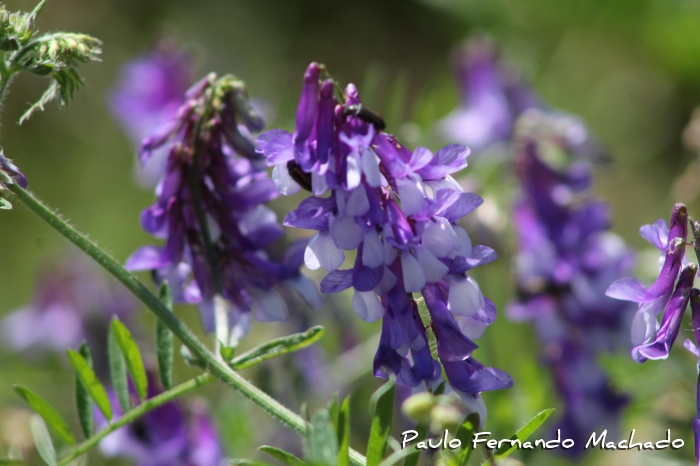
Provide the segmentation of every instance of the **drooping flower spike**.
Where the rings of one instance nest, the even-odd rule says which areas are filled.
[[[157,203],[143,212],[141,222],[147,232],[166,241],[163,247],[149,246],[139,249],[126,261],[129,270],[152,270],[156,282],[168,281],[173,288],[176,302],[198,303],[204,329],[214,331],[217,302],[216,295],[222,296],[231,307],[228,317],[230,326],[236,326],[238,335],[247,332],[251,312],[260,321],[286,320],[287,307],[279,291],[282,287],[294,289],[313,306],[319,305],[319,297],[312,283],[299,273],[306,242],[293,243],[281,260],[270,259],[268,247],[284,234],[274,212],[263,204],[279,194],[266,173],[264,159],[255,152],[250,132],[262,130],[263,120],[248,104],[244,83],[230,76],[217,77],[211,73],[187,91],[185,101],[175,116],[144,140],[141,146],[141,159],[144,164],[157,149],[168,148],[168,160],[166,173],[156,189]]]
[[[469,270],[496,259],[495,251],[483,246],[472,246],[468,233],[456,222],[483,203],[479,196],[465,192],[450,175],[466,167],[469,149],[460,145],[445,146],[434,154],[427,148],[407,149],[391,135],[383,132],[383,119],[363,105],[356,87],[352,83],[346,87],[342,101],[335,100],[333,80],[322,79],[323,67],[313,62],[306,70],[297,115],[295,131],[271,130],[258,136],[256,151],[266,157],[268,165],[274,166],[273,179],[282,194],[294,194],[304,187],[313,193],[285,218],[284,224],[292,227],[316,230],[305,251],[304,261],[311,270],[322,268],[328,272],[321,284],[322,292],[331,294],[353,287],[353,308],[362,319],[370,322],[383,319],[381,340],[374,364],[376,376],[386,376],[388,372],[396,374],[399,383],[409,386],[432,383],[440,378],[440,366],[431,354],[425,326],[412,293],[422,293],[428,308],[430,324],[438,342],[438,358],[446,368],[449,381],[455,389],[468,396],[478,397],[479,392],[512,386],[512,379],[501,370],[483,367],[471,356],[477,345],[473,342],[495,318],[496,310],[469,275]],[[348,251],[356,252],[352,268],[341,269]]]
[[[609,232],[608,210],[602,202],[581,198],[591,183],[589,167],[580,161],[556,167],[544,157],[554,149],[561,153],[571,153],[572,148],[559,132],[563,126],[557,124],[555,115],[531,109],[518,119],[513,145],[517,175],[522,189],[514,209],[514,220],[520,243],[516,259],[517,299],[509,305],[509,315],[516,320],[531,320],[544,347],[543,360],[551,372],[557,392],[566,407],[556,426],[569,438],[574,439],[575,447],[565,451],[570,457],[585,454],[584,446],[590,432],[603,428],[614,428],[628,399],[614,390],[607,375],[596,361],[598,354],[619,344],[630,314],[630,306],[606,297],[603,292],[609,284],[631,270],[635,258],[619,237]]]
[[[697,356],[700,356],[700,291],[694,287],[695,278],[698,274],[698,264],[689,260],[685,254],[685,247],[691,245],[695,248],[697,261],[700,261],[700,224],[692,221],[684,204],[678,203],[672,208],[670,226],[661,218],[651,225],[645,225],[640,228],[640,235],[661,251],[659,263],[659,275],[650,287],[646,287],[632,277],[623,278],[612,284],[605,293],[609,296],[622,300],[638,303],[638,310],[632,325],[633,359],[640,364],[650,360],[662,360],[668,358],[672,347],[679,335],[685,311],[690,302],[692,328],[695,342],[686,339],[683,346]],[[693,425],[696,457],[700,466],[700,379],[699,378],[696,397],[697,410]],[[695,243],[689,244],[687,241],[689,222]],[[663,316],[660,325],[656,317],[662,312]],[[700,369],[700,361],[695,370]]]

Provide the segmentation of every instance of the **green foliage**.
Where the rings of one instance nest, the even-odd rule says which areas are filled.
[[[168,390],[173,387],[173,360],[174,346],[173,335],[169,328],[159,319],[157,319],[156,326],[156,334],[157,354],[160,378],[165,389]],[[172,296],[172,292],[168,284],[164,283],[160,289],[159,298],[168,309],[172,312],[173,301]]]
[[[367,450],[367,466],[375,466],[380,464],[383,458],[392,424],[393,418],[394,402],[396,389],[395,386],[395,377],[392,375],[389,380],[380,387],[373,395],[370,402],[370,409],[373,416]]]
[[[467,464],[473,451],[472,442],[475,432],[479,429],[480,419],[478,413],[471,413],[464,421],[456,433],[455,438],[461,440],[462,449],[458,454],[455,462],[455,466],[461,466]]]
[[[125,325],[115,316],[111,322],[110,331],[113,335],[116,343],[124,359],[127,368],[136,389],[137,394],[141,400],[146,399],[148,388],[148,380],[146,371],[140,351],[131,333]]]
[[[7,200],[1,197],[0,198],[0,210],[12,210],[12,204]]]
[[[553,407],[542,411],[536,415],[514,434],[510,439],[524,441],[532,435],[551,415],[555,410]],[[496,459],[502,459],[508,457],[516,448],[516,446],[512,446],[508,445],[505,445],[495,452],[494,457]]]
[[[108,421],[111,421],[113,413],[111,405],[105,389],[97,377],[88,361],[79,353],[70,349],[67,352],[69,362],[75,370],[80,384],[94,401],[98,408]],[[79,399],[78,404],[79,408],[85,401]]]
[[[110,373],[112,384],[123,411],[126,412],[131,409],[131,400],[129,391],[126,364],[115,338],[114,333],[110,327],[107,338],[107,344]]]
[[[299,333],[293,335],[272,340],[261,345],[235,358],[231,363],[232,368],[238,370],[246,368],[275,357],[302,349],[309,346],[322,338],[325,332],[323,326],[314,326],[305,332]]]
[[[56,465],[57,461],[57,455],[55,449],[44,420],[41,416],[34,415],[30,421],[30,427],[33,439],[37,450],[44,461],[50,466]]]
[[[16,384],[14,387],[16,393],[25,400],[32,410],[41,416],[46,423],[55,433],[59,435],[64,442],[71,446],[75,444],[75,440],[66,422],[58,413],[55,409],[42,398],[27,388]]]
[[[89,391],[83,383],[79,374],[76,374],[76,401],[80,424],[85,437],[88,438],[94,435],[94,428],[95,428],[93,407]],[[91,351],[87,343],[83,343],[80,348],[79,352],[89,367],[93,367],[93,360]]]
[[[343,398],[335,423],[337,434],[338,443],[337,466],[349,466],[350,462],[349,457],[350,427],[350,397]]]
[[[303,466],[307,464],[307,463],[290,453],[278,448],[272,446],[264,445],[259,448],[259,450],[264,452],[271,456],[280,461],[284,464],[290,466]]]
[[[0,5],[0,51],[14,51],[27,44],[31,39],[34,34],[34,23],[38,14],[46,4],[46,0],[42,0],[31,13],[18,12],[11,12],[6,9],[5,5]]]
[[[338,448],[338,442],[337,435],[332,422],[328,411],[323,409],[316,412],[312,419],[308,435],[308,443],[309,459],[311,463],[316,465],[333,466],[337,466]]]

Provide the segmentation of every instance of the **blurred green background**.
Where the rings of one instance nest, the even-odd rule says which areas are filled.
[[[692,173],[679,181],[697,155],[683,147],[681,136],[695,106],[700,103],[700,2],[687,0],[465,0],[382,1],[258,0],[253,1],[51,0],[38,21],[39,29],[85,32],[104,41],[103,62],[82,67],[87,85],[67,109],[57,110],[54,104],[22,126],[15,124],[27,105],[39,98],[47,82],[35,76],[19,76],[4,103],[0,133],[3,150],[28,176],[31,189],[121,261],[139,246],[154,242],[138,225],[139,213],[154,197],[132,180],[134,148],[108,111],[107,100],[123,63],[149,50],[158,34],[171,34],[195,52],[200,76],[209,71],[235,74],[246,81],[252,98],[267,100],[276,117],[267,126],[291,129],[303,71],[310,61],[324,62],[338,81],[358,83],[365,102],[385,115],[389,129],[411,145],[426,143],[436,150],[439,142],[430,137],[430,125],[458,105],[458,96],[448,59],[450,49],[474,32],[488,33],[502,49],[502,55],[523,73],[551,106],[582,116],[615,161],[610,168],[597,170],[596,194],[610,202],[615,231],[633,246],[642,248],[641,265],[649,262],[645,244],[637,233],[639,226],[667,216],[673,202],[686,201],[692,214],[700,215],[700,206]],[[634,397],[623,421],[622,432],[635,428],[639,438],[660,440],[668,427],[687,442],[681,451],[605,453],[593,450],[584,463],[592,465],[689,464],[693,456],[691,427],[694,414],[695,365],[692,357],[676,347],[669,363],[636,365],[625,353],[604,358],[618,388]],[[488,431],[506,437],[539,410],[556,405],[549,378],[537,363],[539,347],[527,324],[513,325],[502,313],[486,334],[476,357],[511,373],[517,385],[506,392],[484,394],[489,410]],[[31,298],[35,274],[43,258],[65,252],[66,242],[20,205],[0,216],[0,316],[23,305]],[[26,384],[44,395],[72,419],[72,378],[62,357],[30,360],[4,350],[0,355],[0,454],[21,431],[6,428],[22,406],[12,392],[12,383]],[[283,432],[258,409],[219,386],[201,392],[216,402],[216,419],[230,455],[238,457],[252,454],[254,447]],[[336,335],[350,327],[367,339],[380,329],[354,318],[347,294],[326,299],[326,308],[311,317],[312,323],[328,324],[331,335],[324,344],[332,360]],[[512,288],[509,264],[513,234],[506,231],[500,260],[477,271],[482,290],[503,310]],[[368,428],[367,399],[380,382],[368,375],[374,348],[369,347],[363,376],[337,389],[353,395],[356,417],[353,421],[359,446]],[[282,324],[256,325],[245,347],[266,336],[287,334],[298,329]],[[516,453],[528,464],[568,464],[552,452]],[[501,192],[510,175],[501,173],[481,180],[480,195]],[[305,397],[284,396],[290,384],[284,380],[271,380],[272,389],[296,409]],[[286,362],[277,362],[247,376],[269,380]],[[197,328],[195,309],[180,308],[176,312]],[[9,1],[8,9],[31,10],[34,1]],[[332,305],[347,317],[341,326],[327,315]],[[481,160],[472,160],[466,173],[486,173]],[[285,199],[274,203],[281,217],[295,200]],[[500,215],[508,216],[507,197],[498,194]],[[179,365],[176,375],[180,380],[196,371]],[[309,393],[307,399],[313,408],[327,402]],[[143,323],[153,325],[153,318],[144,310]],[[89,464],[105,463],[94,453]],[[690,335],[688,323],[679,341]]]

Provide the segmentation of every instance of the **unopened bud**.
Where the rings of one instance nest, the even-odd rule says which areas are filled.
[[[402,405],[402,412],[408,417],[418,421],[429,420],[431,412],[435,404],[435,398],[432,394],[425,392],[414,395],[405,400]]]
[[[461,410],[454,406],[446,404],[438,404],[432,408],[430,413],[431,425],[431,430],[434,432],[439,432],[445,429],[455,428],[459,426],[464,419],[464,415]]]

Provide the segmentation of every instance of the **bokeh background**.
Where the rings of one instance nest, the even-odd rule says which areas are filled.
[[[245,80],[252,98],[265,102],[270,126],[291,129],[303,71],[310,61],[324,62],[338,81],[358,83],[365,102],[382,113],[390,129],[411,146],[423,143],[436,150],[440,142],[431,131],[432,124],[458,106],[458,92],[448,59],[450,50],[474,33],[487,33],[500,48],[502,56],[524,75],[551,106],[581,116],[612,157],[612,165],[596,170],[596,194],[610,203],[615,232],[640,250],[640,274],[656,261],[637,232],[639,226],[667,216],[674,202],[684,201],[699,218],[697,154],[683,146],[682,133],[700,99],[700,3],[687,0],[405,0],[383,1],[259,0],[253,1],[51,0],[38,21],[40,30],[80,31],[99,37],[104,43],[103,62],[82,67],[87,85],[68,108],[59,110],[53,105],[21,126],[16,123],[26,106],[41,95],[47,82],[35,76],[20,76],[13,85],[2,110],[1,146],[30,179],[30,188],[121,261],[139,246],[154,242],[139,226],[139,212],[151,203],[154,194],[133,182],[134,147],[108,110],[108,99],[124,63],[148,50],[159,36],[168,35],[193,52],[199,72],[233,73]],[[583,464],[691,464],[696,371],[694,358],[677,345],[668,363],[635,364],[627,354],[612,354],[604,360],[617,388],[633,397],[622,423],[622,433],[637,428],[637,439],[660,440],[668,428],[687,443],[681,450],[656,452],[590,452]],[[489,410],[488,429],[498,438],[508,436],[539,410],[557,405],[549,378],[538,362],[539,345],[527,324],[513,324],[502,312],[481,341],[478,359],[512,373],[516,387],[503,392],[484,394]],[[369,428],[367,401],[380,382],[369,374],[379,325],[364,323],[354,316],[347,294],[327,298],[323,310],[305,317],[307,324],[326,324],[329,334],[323,343],[329,365],[323,371],[343,394],[353,394],[353,444],[361,445]],[[30,301],[36,274],[49,258],[65,254],[67,243],[20,205],[0,216],[0,317]],[[23,406],[12,391],[13,382],[36,388],[73,421],[73,376],[62,355],[31,358],[0,348],[0,453],[12,442],[25,438]],[[295,444],[296,439],[239,396],[217,385],[199,393],[213,404],[216,422],[231,457],[251,456],[260,443]],[[488,159],[472,160],[466,172],[480,177],[479,194],[492,200],[503,241],[498,243],[499,260],[476,271],[483,291],[502,311],[513,290],[510,264],[515,236],[507,225],[512,176],[507,170],[490,171]],[[296,382],[293,365],[288,358],[245,373],[295,409],[306,400],[312,409],[325,404],[332,391],[311,390]],[[264,338],[298,331],[299,320],[289,324],[257,324],[242,346],[248,347]],[[528,464],[570,464],[550,451],[515,454]],[[346,359],[335,360],[343,336],[360,344]],[[180,307],[176,313],[198,329],[195,309]],[[32,1],[7,1],[9,10],[31,10]],[[175,378],[181,380],[197,371],[178,363]],[[140,318],[146,336],[154,319],[145,309]],[[273,203],[281,217],[292,205],[293,199]],[[88,464],[109,464],[93,452]],[[691,336],[687,322],[678,340]],[[343,370],[350,361],[357,370]]]

